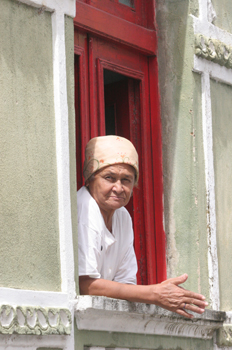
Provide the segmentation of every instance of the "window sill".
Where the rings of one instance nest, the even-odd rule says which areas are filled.
[[[190,320],[156,306],[142,303],[134,303],[123,300],[119,300],[100,296],[90,296],[86,295],[77,297],[77,301],[75,309],[75,315],[77,327],[80,330],[119,332],[163,335],[210,339],[213,337],[214,331],[222,327],[226,316],[224,312],[210,310],[206,310],[203,315],[194,314],[194,318]]]

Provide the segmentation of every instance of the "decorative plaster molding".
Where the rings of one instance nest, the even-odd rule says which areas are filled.
[[[201,34],[207,37],[218,40],[226,44],[231,46],[232,44],[232,33],[230,33],[216,26],[211,23],[205,18],[201,18],[190,15],[193,19],[194,33],[197,34]],[[203,13],[205,15],[206,15],[204,11]]]
[[[223,347],[227,346],[228,347],[232,347],[232,324],[227,324],[222,327],[223,328],[218,329],[217,334],[216,340],[217,344],[220,348]]]
[[[87,296],[78,296],[75,312],[76,322],[78,329],[87,330],[134,333],[163,335],[210,339],[213,337],[214,331],[222,326],[226,316],[224,312],[219,312],[207,309],[203,315],[194,314],[194,319],[187,319],[168,311],[154,305],[150,305],[141,303],[133,303],[123,300],[112,299],[107,297]]]
[[[32,335],[70,335],[72,326],[72,319],[70,311],[68,309],[48,308],[37,307],[29,306],[20,306],[14,307],[10,305],[0,305],[0,334],[9,334]]]
[[[195,54],[199,57],[204,58],[227,68],[232,69],[232,46],[227,45],[219,40],[208,38],[200,34],[196,34],[195,37]]]

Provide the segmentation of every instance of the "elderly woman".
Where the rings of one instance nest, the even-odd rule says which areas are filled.
[[[77,192],[78,218],[79,260],[79,281],[81,294],[99,295],[132,301],[155,304],[189,318],[193,317],[188,311],[203,313],[207,303],[204,296],[178,287],[188,279],[187,274],[167,280],[159,284],[146,286],[142,285],[136,285],[137,264],[133,247],[133,231],[131,217],[124,207],[129,201],[139,176],[138,161],[138,155],[132,143],[127,139],[116,136],[104,136],[91,139],[86,147],[84,169],[85,185]]]

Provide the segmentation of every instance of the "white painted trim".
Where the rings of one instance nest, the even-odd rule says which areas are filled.
[[[211,97],[210,92],[210,78],[214,79],[230,85],[232,85],[232,70],[201,58],[194,56],[194,71],[200,73],[202,76],[202,114],[203,136],[205,163],[205,170],[206,186],[208,210],[207,215],[208,246],[208,265],[209,273],[210,297],[213,309],[219,310],[220,306],[219,277],[218,267],[217,246],[216,218],[215,195],[214,163],[213,158],[213,148],[212,125]]]
[[[70,179],[69,146],[69,133],[68,114],[67,91],[66,62],[65,39],[65,32],[64,13],[56,11],[52,15],[53,43],[53,66],[54,88],[54,101],[56,128],[56,149],[57,163],[58,185],[59,211],[60,250],[61,266],[62,292],[69,294],[69,299],[73,300],[75,296],[74,264],[73,243],[72,230],[71,207]]]
[[[217,64],[199,57],[195,56],[194,57],[194,71],[199,72],[197,73],[207,72],[210,76],[212,78],[218,81],[220,81],[227,84],[232,85],[232,69],[229,69],[224,66],[221,66]]]
[[[226,311],[226,315],[227,319],[226,317],[226,322],[224,323],[228,323],[231,324],[232,322],[232,311],[228,311],[227,313]]]
[[[33,7],[41,8],[47,11],[54,12],[52,11],[57,11],[70,16],[74,18],[75,17],[76,7],[76,0],[17,0],[19,1]]]
[[[194,33],[197,34],[201,34],[207,37],[209,37],[213,39],[216,39],[228,45],[232,46],[232,34],[214,25],[204,18],[204,19],[196,17],[191,15],[193,19]],[[207,0],[202,0],[205,1]]]
[[[208,267],[209,273],[210,293],[211,305],[214,310],[220,310],[219,284],[218,263],[217,247],[216,224],[215,190],[214,168],[213,153],[212,119],[211,103],[210,82],[210,76],[208,72],[204,72],[202,75],[202,116],[203,138],[203,142],[205,162],[205,173],[206,187],[207,209],[207,223],[208,245]]]
[[[214,166],[213,153],[212,119],[211,102],[210,79],[212,72],[218,73],[219,68],[225,68],[213,63],[195,56],[194,59],[194,70],[202,75],[202,118],[203,142],[205,165],[206,196],[207,204],[207,228],[208,250],[208,261],[210,296],[211,305],[214,310],[220,310],[219,278],[218,266],[217,243],[216,220],[215,191]]]
[[[203,22],[208,21],[208,8],[207,1],[209,0],[199,0],[199,17]]]
[[[194,71],[200,73],[202,77],[202,116],[204,153],[205,161],[205,171],[207,203],[208,206],[207,217],[208,249],[208,265],[209,273],[210,297],[213,309],[219,310],[220,306],[219,276],[218,269],[217,243],[216,222],[215,189],[213,151],[212,120],[210,82],[211,78],[224,83],[232,85],[232,70],[201,58],[194,56]],[[210,0],[199,0],[199,18],[193,16],[194,33],[203,35],[203,36],[218,40],[229,46],[232,46],[232,34],[224,30],[223,30],[209,22],[209,9],[208,5],[212,5]]]
[[[50,307],[67,308],[69,307],[68,300],[68,294],[56,292],[38,291],[22,290],[18,289],[4,288],[0,288],[0,305],[5,304],[9,304],[15,306],[29,306],[27,305],[33,306]]]
[[[64,12],[56,9],[52,16],[53,55],[53,68],[54,90],[54,101],[56,132],[56,146],[57,168],[58,189],[59,211],[60,252],[61,266],[61,288],[63,292],[68,294],[69,304],[69,308],[72,314],[72,320],[74,320],[74,300],[76,293],[74,270],[74,260],[73,245],[72,228],[71,205],[70,170],[70,166],[69,159],[70,155],[69,148],[69,126],[68,111],[67,88],[66,63],[65,34],[65,23]],[[75,349],[74,332],[74,328],[73,326],[71,335],[68,339],[67,344],[65,349]]]

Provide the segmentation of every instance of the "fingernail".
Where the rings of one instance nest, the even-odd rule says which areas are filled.
[[[205,302],[205,306],[208,306],[209,305],[208,302]]]
[[[206,310],[204,309],[200,309],[202,313]]]

